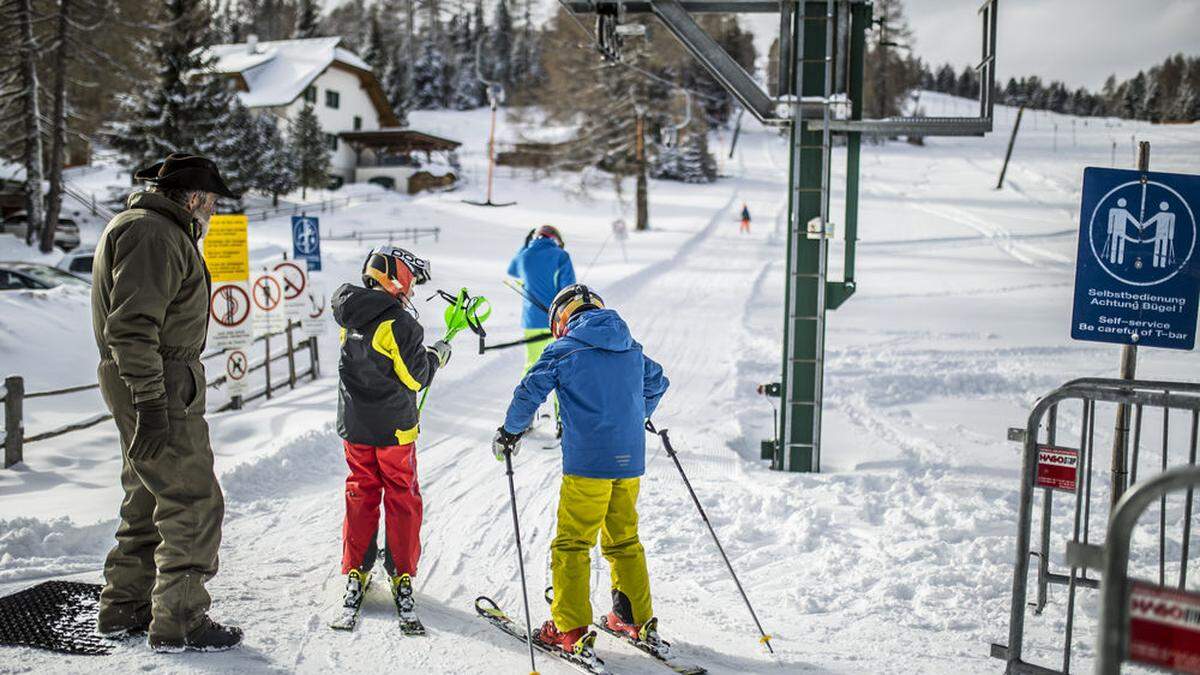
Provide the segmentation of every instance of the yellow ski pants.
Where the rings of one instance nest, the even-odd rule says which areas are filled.
[[[557,532],[551,546],[551,565],[554,594],[551,609],[552,620],[561,632],[592,624],[593,616],[590,600],[590,553],[599,532],[602,554],[610,565],[612,589],[621,591],[629,598],[635,621],[639,625],[653,616],[649,579],[643,547],[638,536],[638,517],[636,506],[640,484],[640,478],[602,479],[564,474],[560,492]]]

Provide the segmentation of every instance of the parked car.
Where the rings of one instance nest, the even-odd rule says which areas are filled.
[[[65,254],[56,267],[61,270],[68,272],[86,281],[90,282],[92,278],[92,268],[95,249],[91,247],[82,247]]]
[[[81,241],[79,227],[73,219],[60,216],[55,234],[55,246],[67,252],[79,247]],[[0,232],[12,234],[21,239],[25,239],[28,228],[28,217],[25,211],[21,211],[10,216],[0,223]]]
[[[0,290],[50,289],[65,285],[72,285],[84,287],[91,286],[89,283],[70,273],[47,265],[21,262],[0,262]]]

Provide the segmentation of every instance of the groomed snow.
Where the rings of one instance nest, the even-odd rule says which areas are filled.
[[[755,395],[754,385],[778,379],[783,295],[786,144],[775,132],[748,124],[730,160],[727,132],[712,142],[729,177],[707,187],[651,182],[651,232],[632,234],[624,249],[608,236],[613,218],[633,219],[603,180],[584,198],[563,178],[538,183],[506,169],[499,171],[496,200],[516,199],[517,206],[487,210],[461,203],[481,191],[486,112],[414,114],[413,126],[461,139],[469,185],[456,193],[388,198],[321,215],[323,233],[437,225],[442,239],[412,247],[433,260],[437,288],[465,286],[488,296],[497,309],[487,328],[497,341],[518,335],[518,297],[501,285],[505,265],[529,227],[549,221],[562,228],[579,275],[602,293],[673,380],[655,421],[671,430],[682,461],[777,648],[767,656],[669,459],[651,439],[640,510],[661,628],[683,653],[718,672],[997,672],[987,644],[1006,639],[1019,457],[1004,429],[1022,423],[1035,397],[1073,377],[1113,375],[1118,349],[1070,341],[1068,331],[1080,176],[1085,165],[1109,166],[1115,140],[1118,166],[1132,165],[1131,137],[1152,142],[1153,169],[1200,173],[1200,126],[1155,126],[1027,112],[1004,191],[993,190],[1013,111],[1000,107],[997,132],[984,139],[928,139],[924,148],[898,143],[864,146],[857,294],[829,318],[823,474],[771,473],[758,458],[758,442],[771,436],[772,401]],[[400,639],[385,590],[371,592],[359,631],[348,636],[324,628],[341,594],[338,570],[343,462],[334,430],[336,336],[322,337],[323,378],[243,411],[209,416],[217,464],[229,505],[213,615],[247,628],[246,647],[223,655],[157,656],[133,642],[106,658],[72,658],[24,649],[0,649],[0,672],[362,672],[445,673],[527,672],[523,647],[475,618],[470,601],[488,593],[516,615],[520,603],[504,473],[486,449],[521,369],[519,349],[476,355],[469,335],[458,338],[453,359],[431,391],[418,453],[426,514],[417,596],[431,634],[423,640]],[[26,447],[27,463],[0,476],[0,594],[55,576],[96,582],[120,497],[115,430],[104,426]],[[36,379],[38,388],[91,382],[96,360],[86,299],[44,294],[0,297],[0,370]],[[517,459],[516,480],[533,600],[546,583],[560,458],[531,441]],[[31,432],[93,413],[100,401],[86,395],[27,401]],[[1030,654],[1049,666],[1062,627],[1064,592],[1054,587],[1046,617],[1030,620]],[[1143,350],[1139,376],[1195,381],[1200,368],[1191,354]],[[353,280],[369,243],[326,240],[324,285]],[[290,247],[286,217],[251,225],[253,255],[263,257]],[[1095,596],[1083,591],[1074,669],[1091,668]],[[616,673],[660,672],[644,657],[602,638],[599,649]],[[929,114],[969,114],[969,102],[926,93]],[[606,566],[593,565],[593,599],[598,612],[607,605]],[[744,200],[754,215],[753,234],[739,236],[735,219]],[[441,307],[422,304],[422,322],[435,333]],[[844,181],[844,153],[835,155],[835,185]],[[542,659],[542,673],[574,672]],[[840,188],[832,211],[842,224]],[[210,409],[225,398],[210,390]],[[536,600],[535,620],[548,613]]]

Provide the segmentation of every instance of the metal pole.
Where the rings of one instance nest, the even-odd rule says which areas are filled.
[[[999,178],[995,189],[999,190],[1002,189],[1004,180],[1009,162],[1014,148],[1015,142],[1025,107],[1023,103],[1019,108],[1007,148],[1005,158]]]
[[[1112,479],[1111,503],[1114,508],[1126,489],[1128,468],[1126,460],[1130,422],[1129,418],[1130,412],[1128,403],[1119,403],[1117,410],[1112,449],[1111,473]],[[1137,333],[1130,336],[1132,344],[1122,346],[1119,377],[1124,380],[1131,380],[1135,378],[1137,359]],[[1142,140],[1138,146],[1137,170],[1143,174],[1142,181],[1146,181],[1145,173],[1149,171],[1150,143]]]
[[[521,581],[527,636],[527,642],[532,674],[537,672],[535,660],[528,597],[519,523],[518,511],[516,501],[512,453],[510,449],[505,449],[506,473],[509,487],[511,508]]]
[[[490,86],[488,92],[491,111],[491,124],[489,133],[488,148],[488,173],[487,196],[486,203],[491,205],[493,190],[494,160],[494,143],[497,113],[498,104],[496,94]]]
[[[646,430],[659,436],[665,449],[677,468],[687,489],[719,552],[760,634],[760,642],[766,645],[769,651],[773,654],[773,648],[770,642],[772,636],[765,632],[732,565],[719,540],[685,472],[671,443],[666,429],[657,430],[651,421],[647,420]]]
[[[22,376],[9,376],[4,380],[5,390],[4,407],[5,415],[4,468],[9,468],[23,461],[23,441],[24,437],[23,418],[24,383]]]

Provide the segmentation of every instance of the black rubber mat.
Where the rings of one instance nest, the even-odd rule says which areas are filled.
[[[0,645],[33,647],[67,654],[104,655],[112,652],[112,645],[95,634],[95,624],[101,585],[54,580],[46,582],[0,599]]]

